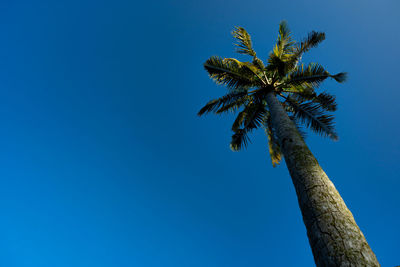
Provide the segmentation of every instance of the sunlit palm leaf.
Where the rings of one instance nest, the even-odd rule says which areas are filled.
[[[265,117],[265,119],[264,126],[266,135],[267,135],[268,140],[269,152],[271,160],[273,167],[275,167],[281,162],[282,158],[282,156],[279,143],[274,132],[271,121],[269,115]]]
[[[292,39],[290,35],[290,30],[288,26],[286,21],[282,21],[279,26],[279,33],[277,42],[273,50],[273,52],[275,55],[283,60],[288,59],[290,54],[294,53],[293,52],[295,42]]]
[[[233,37],[237,39],[238,43],[234,45],[237,46],[236,52],[240,53],[241,54],[246,54],[255,57],[257,53],[253,50],[252,45],[251,38],[250,36],[244,28],[240,27],[235,27],[235,29],[232,33]]]
[[[315,89],[310,83],[304,82],[305,83],[297,84],[287,84],[289,85],[284,84],[282,85],[287,87],[282,87],[282,91],[285,92],[289,93],[298,94],[306,96],[313,97],[316,95],[315,90]],[[307,100],[310,100],[308,97]]]
[[[285,63],[287,72],[291,71],[292,70],[298,65],[301,60],[303,54],[312,48],[315,47],[325,39],[325,34],[323,33],[312,31],[304,40],[299,43],[296,43],[293,48],[291,53],[288,53],[286,56]]]
[[[263,61],[258,58],[254,58],[252,63],[253,63],[254,66],[257,67],[258,70],[264,70],[265,68]]]
[[[288,69],[285,61],[284,61],[278,56],[273,53],[270,53],[270,55],[268,59],[268,66],[265,68],[270,72],[275,74],[274,77],[277,78],[281,78],[285,76],[287,72],[286,70]]]
[[[260,80],[249,67],[243,64],[237,60],[229,59],[224,59],[217,56],[213,56],[204,63],[204,66],[207,71],[212,79],[218,84],[226,85],[229,88],[234,90],[241,89],[247,89],[251,87],[260,86],[263,84]]]
[[[293,56],[295,51],[295,41],[293,41],[290,35],[290,31],[287,25],[286,21],[282,21],[279,26],[279,33],[277,42],[272,51],[269,55],[268,61],[269,65],[265,68],[274,73],[274,77],[278,76],[278,78],[284,77],[295,65],[296,60],[293,60]]]

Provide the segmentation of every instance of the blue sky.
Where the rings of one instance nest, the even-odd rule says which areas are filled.
[[[226,267],[243,266],[314,266],[292,183],[284,164],[272,169],[267,152],[267,142],[262,131],[255,133],[247,150],[235,154],[229,148],[233,116],[198,118],[195,113],[210,99],[225,94],[224,88],[216,85],[208,78],[201,64],[211,55],[235,57],[230,33],[235,26],[243,26],[252,34],[254,46],[261,58],[266,58],[276,39],[279,21],[286,19],[296,38],[301,38],[311,30],[324,31],[328,39],[304,58],[305,62],[318,61],[332,72],[348,71],[349,79],[345,85],[327,81],[322,88],[336,94],[339,105],[336,118],[339,141],[333,142],[310,133],[307,142],[317,158],[342,195],[382,265],[389,266],[399,265],[400,217],[398,191],[400,187],[399,173],[400,145],[398,68],[400,33],[399,1],[394,1],[233,1],[73,1],[1,1],[0,6],[0,114],[2,127],[0,133],[0,205],[1,211],[0,266],[14,267],[95,266],[181,267],[192,266]]]

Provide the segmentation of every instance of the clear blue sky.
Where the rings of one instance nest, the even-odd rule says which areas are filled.
[[[252,35],[255,48],[261,58],[266,58],[276,39],[279,21],[286,18],[296,38],[301,38],[311,30],[326,31],[327,40],[303,59],[307,62],[316,60],[333,72],[348,71],[349,79],[345,85],[327,81],[322,87],[337,95],[339,105],[336,122],[340,138],[337,143],[309,133],[308,144],[342,195],[383,266],[400,265],[400,212],[399,187],[400,132],[399,119],[400,4],[397,0],[363,1],[253,1],[106,1],[70,0],[66,1],[1,1],[0,6],[0,173],[1,249],[0,266],[15,267],[95,266],[180,267],[313,266],[313,260],[292,184],[284,164],[273,169],[268,156],[266,139],[261,131],[253,134],[253,143],[246,151],[235,153],[229,150],[231,117],[196,117],[197,110],[210,99],[225,94],[225,88],[214,85],[203,70],[202,63],[211,55],[234,57],[231,33],[234,26],[244,26]]]

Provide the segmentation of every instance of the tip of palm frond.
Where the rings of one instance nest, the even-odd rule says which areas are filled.
[[[274,169],[276,167],[281,163],[279,162],[281,161],[277,162],[272,161],[272,165]]]
[[[256,52],[254,51],[252,47],[252,43],[250,35],[243,27],[240,27],[236,26],[234,31],[232,31],[233,38],[234,37],[237,41],[236,45],[235,43],[236,49],[235,51],[239,53],[240,54],[246,54],[254,57],[256,56]]]
[[[325,40],[326,37],[324,32],[319,32],[313,31],[309,33],[305,41],[302,42],[305,44],[306,44],[311,47],[314,47],[320,43]]]
[[[236,144],[232,144],[231,142],[230,147],[230,148],[233,152],[237,152],[241,150],[240,149]]]
[[[270,151],[270,157],[272,165],[274,168],[278,166],[281,162],[282,158],[280,152],[281,151],[271,151],[271,148]]]
[[[347,79],[347,75],[348,77],[347,73],[343,72],[332,76],[332,78],[334,78],[337,82],[341,83],[346,81]]]
[[[203,110],[203,107],[197,114],[197,116],[201,117],[203,114],[204,116],[205,110]]]
[[[286,20],[282,20],[279,25],[279,30],[285,32],[289,32],[288,23]]]
[[[232,151],[238,151],[242,149],[247,147],[249,140],[249,138],[246,131],[243,129],[237,129],[239,130],[235,131],[233,135],[230,143],[230,147]]]
[[[214,110],[216,105],[218,104],[218,101],[214,99],[214,100],[209,101],[205,106],[201,108],[197,114],[199,116],[201,116],[205,114],[206,113],[210,112]]]
[[[339,136],[335,133],[332,133],[327,136],[334,141],[338,141],[339,140]]]
[[[336,132],[337,131],[332,130],[329,134],[325,135],[325,136],[329,137],[332,141],[339,141],[339,137]]]
[[[243,32],[247,32],[246,31],[243,27],[239,26],[234,26],[234,30],[232,31],[232,35],[236,38],[237,36],[242,34]]]

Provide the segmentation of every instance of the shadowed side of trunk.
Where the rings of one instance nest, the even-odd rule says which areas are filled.
[[[375,255],[372,251],[349,210],[333,184],[322,169],[298,132],[295,126],[280,103],[276,98],[275,94],[271,92],[267,96],[267,101],[271,115],[272,123],[279,141],[281,148],[283,154],[296,191],[305,226],[317,267],[340,266],[380,266]]]

